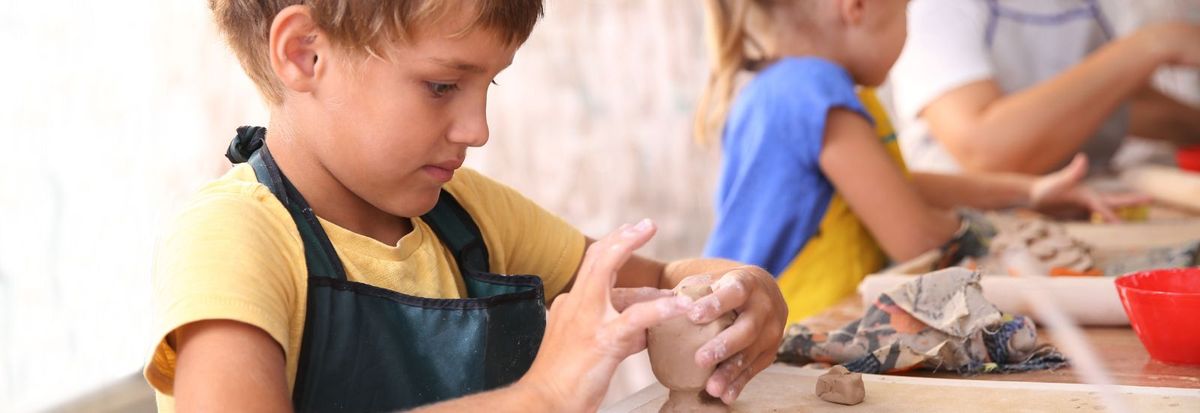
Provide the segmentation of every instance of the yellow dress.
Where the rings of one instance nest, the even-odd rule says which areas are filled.
[[[788,324],[794,323],[817,313],[835,304],[854,292],[862,278],[883,268],[888,260],[873,237],[841,196],[835,192],[814,236],[808,240],[801,252],[795,257],[778,277],[778,282],[789,308]],[[876,132],[892,157],[907,175],[907,171],[892,126],[882,106],[871,89],[860,89],[857,95],[874,120]]]

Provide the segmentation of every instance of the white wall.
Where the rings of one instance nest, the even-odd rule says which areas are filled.
[[[44,2],[0,0],[0,35],[7,59],[0,66],[0,411],[25,410],[53,403],[137,370],[149,350],[149,272],[156,232],[187,194],[228,167],[221,154],[236,125],[266,122],[255,92],[212,29],[204,1],[82,1]],[[491,102],[492,142],[470,154],[468,164],[512,185],[595,236],[621,223],[651,216],[661,224],[660,234],[645,252],[664,259],[697,254],[711,224],[711,194],[718,158],[693,146],[688,133],[691,111],[705,76],[699,2],[692,0],[549,0],[547,14],[508,71],[500,75]],[[612,393],[620,395],[650,382],[643,365],[626,366]],[[1133,2],[1158,17],[1197,8],[1196,0]],[[1179,80],[1179,89],[1200,91]]]
[[[146,0],[115,5],[109,2],[0,2],[0,37],[5,45],[6,62],[0,67],[0,284],[0,411],[24,410],[66,397],[138,369],[149,345],[149,272],[155,232],[164,216],[203,181],[219,173],[220,141],[228,126],[263,115],[255,96],[208,26],[204,1],[168,2]]]

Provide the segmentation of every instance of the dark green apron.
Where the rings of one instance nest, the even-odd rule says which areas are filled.
[[[468,299],[439,299],[416,297],[348,280],[342,264],[311,208],[278,168],[263,140],[265,128],[241,127],[226,156],[235,163],[248,162],[253,168],[259,182],[268,187],[290,213],[303,240],[308,277],[306,318],[293,399],[296,411],[381,411],[411,408],[507,385],[521,377],[531,365],[545,330],[544,292],[540,278],[533,276],[504,276],[488,273],[488,252],[475,222],[450,194],[443,190],[435,208],[420,218],[429,225],[454,256],[465,283]]]

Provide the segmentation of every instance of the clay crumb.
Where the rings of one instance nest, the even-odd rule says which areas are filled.
[[[865,397],[865,388],[860,373],[852,373],[842,365],[836,365],[824,374],[818,377],[814,393],[821,399],[829,402],[847,405],[853,405],[861,403]]]

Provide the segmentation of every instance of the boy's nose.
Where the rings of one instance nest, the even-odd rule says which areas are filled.
[[[464,144],[471,147],[479,147],[484,145],[488,141],[489,133],[486,117],[486,113],[480,110],[480,113],[466,117],[455,123],[448,135],[450,142]]]

